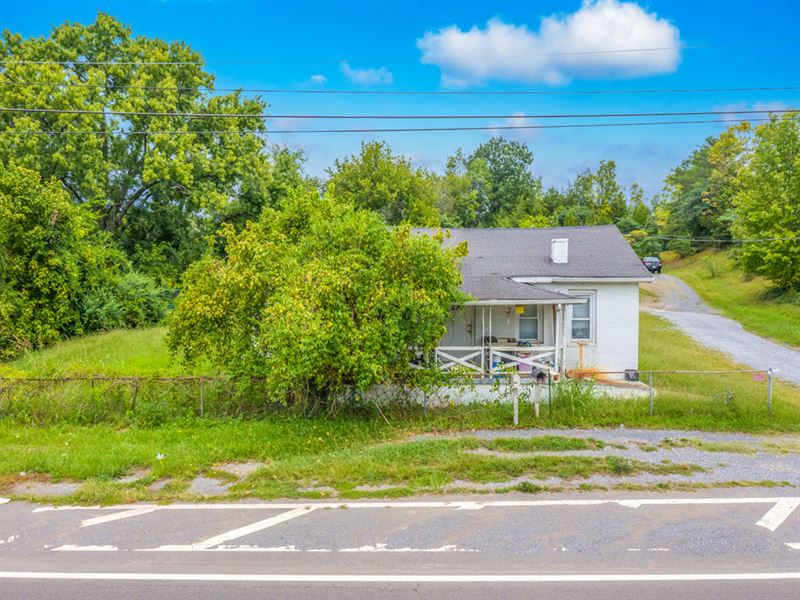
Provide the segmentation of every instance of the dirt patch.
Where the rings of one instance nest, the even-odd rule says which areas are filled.
[[[354,491],[365,492],[377,492],[395,490],[404,486],[392,484],[381,484],[379,485],[358,485],[353,488]]]
[[[120,478],[116,479],[116,482],[126,484],[133,483],[149,476],[152,471],[148,468],[140,468],[135,470],[131,473]]]
[[[209,477],[199,476],[192,481],[189,488],[189,492],[202,495],[203,496],[218,496],[226,493],[233,482],[223,482]]]
[[[41,481],[26,481],[14,484],[10,489],[11,494],[21,496],[33,496],[58,497],[69,496],[78,490],[81,484],[72,482],[60,482],[56,483]]]
[[[166,487],[171,484],[173,480],[169,478],[163,478],[165,479],[160,479],[154,482],[147,487],[149,491],[157,492],[162,490]]]
[[[232,475],[239,479],[243,479],[260,468],[264,466],[262,463],[251,461],[252,462],[236,463],[226,463],[215,467],[215,469]]]

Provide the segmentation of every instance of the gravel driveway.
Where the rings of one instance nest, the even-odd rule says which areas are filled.
[[[691,287],[678,278],[668,275],[658,274],[652,284],[643,284],[644,288],[656,294],[657,298],[643,298],[642,310],[666,319],[702,345],[724,353],[737,363],[753,369],[777,369],[776,377],[800,386],[800,351],[765,339],[744,330],[738,322],[720,315],[702,301]]]

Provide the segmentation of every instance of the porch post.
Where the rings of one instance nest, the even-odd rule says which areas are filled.
[[[482,325],[480,341],[481,353],[481,363],[482,375],[486,373],[485,362],[485,352],[484,348],[485,340],[485,305],[481,305],[482,321]]]
[[[554,328],[555,343],[554,344],[555,348],[554,357],[554,367],[555,371],[559,372],[560,356],[560,334],[561,330],[560,323],[561,319],[562,305],[558,304],[554,304],[553,307],[555,311]]]
[[[560,373],[565,371],[566,358],[565,360],[566,348],[566,303],[562,307],[561,332],[561,342],[562,346],[560,354],[561,358]]]
[[[489,352],[488,356],[489,362],[488,366],[489,368],[489,373],[492,374],[493,372],[493,364],[492,341],[492,307],[490,304],[489,309],[489,336],[488,340]]]

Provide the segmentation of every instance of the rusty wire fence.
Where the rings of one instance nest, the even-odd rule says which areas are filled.
[[[263,379],[256,378],[240,379],[205,376],[163,377],[121,377],[87,376],[83,377],[54,377],[0,378],[0,418],[10,418],[35,423],[67,422],[88,424],[134,418],[139,422],[157,424],[178,418],[193,417],[259,417],[277,409],[276,403],[269,400]]]
[[[360,396],[360,401],[378,405],[418,403],[426,415],[428,407],[453,407],[473,403],[499,403],[528,405],[539,417],[574,422],[570,417],[585,417],[588,422],[596,418],[598,423],[609,417],[705,414],[710,417],[743,414],[772,416],[776,408],[797,412],[800,420],[800,389],[776,386],[774,369],[763,370],[648,370],[609,372],[573,371],[563,376],[524,380],[518,392],[513,390],[513,374],[506,373],[479,381],[454,378],[436,389],[423,392],[394,389],[390,386],[380,386],[381,391]],[[85,424],[125,421],[156,425],[180,418],[256,418],[284,411],[286,406],[269,397],[264,379],[215,376],[154,377],[122,377],[87,376],[83,377],[40,377],[0,378],[0,418],[38,424],[65,422]]]

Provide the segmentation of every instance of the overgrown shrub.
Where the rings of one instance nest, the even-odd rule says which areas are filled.
[[[58,182],[42,182],[36,172],[13,165],[0,165],[0,358],[8,358],[27,350],[43,347],[62,338],[119,325],[138,325],[163,319],[165,303],[152,282],[129,272],[129,265],[123,253],[113,245],[108,235],[98,231],[93,213],[86,206],[74,204]]]
[[[458,260],[465,248],[443,249],[441,238],[412,234],[408,227],[388,228],[378,214],[321,197],[314,191],[299,191],[289,197],[280,211],[266,210],[258,222],[246,225],[240,234],[226,228],[226,260],[209,257],[193,267],[185,278],[186,286],[170,319],[169,343],[174,350],[180,349],[189,361],[204,355],[233,375],[264,377],[273,401],[331,406],[345,390],[366,390],[378,383],[418,381],[428,369],[410,367],[419,356],[432,351],[445,331],[452,307],[463,300]]]

